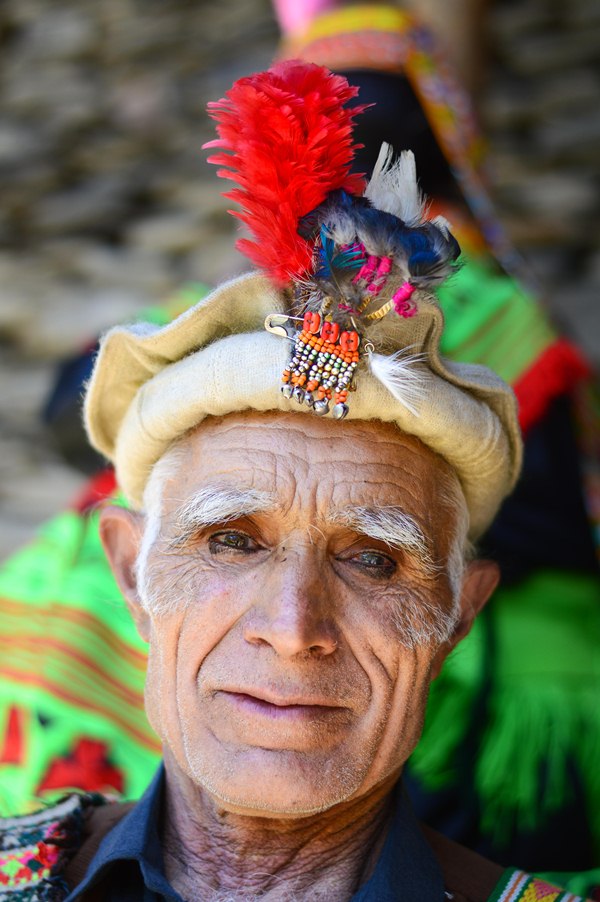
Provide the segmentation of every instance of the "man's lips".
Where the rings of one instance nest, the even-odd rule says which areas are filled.
[[[300,695],[280,696],[254,689],[229,690],[220,690],[215,694],[221,696],[240,711],[249,714],[266,716],[272,719],[295,720],[310,720],[327,718],[333,714],[338,714],[349,709],[339,705],[332,704],[330,700]]]

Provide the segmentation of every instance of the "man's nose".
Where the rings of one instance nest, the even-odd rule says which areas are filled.
[[[265,587],[262,597],[256,599],[251,615],[244,629],[244,637],[249,643],[269,645],[280,657],[289,658],[308,652],[317,656],[333,654],[338,645],[337,634],[327,590],[315,569],[315,565],[300,555],[289,561],[274,565],[274,576]]]

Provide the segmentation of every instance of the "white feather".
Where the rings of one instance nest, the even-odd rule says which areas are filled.
[[[393,214],[401,219],[410,227],[415,227],[423,221],[425,200],[418,186],[414,153],[405,150],[394,164],[392,146],[384,142],[382,146],[369,183],[365,191],[365,195],[376,209]]]
[[[445,234],[446,238],[450,232],[451,234],[452,228],[451,224],[443,215],[439,215],[431,220],[432,224],[441,230]]]
[[[428,373],[424,368],[417,366],[425,359],[423,354],[407,355],[408,348],[390,355],[374,353],[369,354],[369,363],[372,373],[386,388],[389,392],[415,416],[419,416],[420,403],[427,392]]]
[[[353,243],[356,239],[356,227],[350,215],[344,211],[344,212],[335,211],[324,223],[328,230],[336,245],[341,246],[347,245]]]

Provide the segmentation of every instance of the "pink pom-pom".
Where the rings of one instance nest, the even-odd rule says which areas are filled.
[[[416,306],[409,301],[416,288],[408,282],[404,282],[395,293],[392,299],[395,311],[399,315],[405,318],[409,318],[415,315],[416,311]]]
[[[357,283],[361,281],[368,281],[376,270],[379,262],[379,258],[373,255],[369,255],[365,264],[361,268],[357,274],[353,279],[353,283]]]
[[[387,278],[392,266],[392,259],[389,257],[381,257],[379,260],[375,277],[371,283],[367,287],[367,291],[375,295],[379,293],[385,285]]]

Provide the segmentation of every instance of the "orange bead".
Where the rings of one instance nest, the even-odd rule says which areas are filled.
[[[340,332],[340,327],[338,323],[328,321],[324,321],[321,331],[321,334],[324,339],[333,343],[337,342]]]
[[[315,311],[307,311],[304,316],[303,323],[304,329],[314,334],[319,332],[321,324],[321,317],[319,313]]]
[[[358,333],[355,331],[343,331],[340,337],[340,344],[344,351],[349,352],[354,352],[358,350],[360,339]]]

